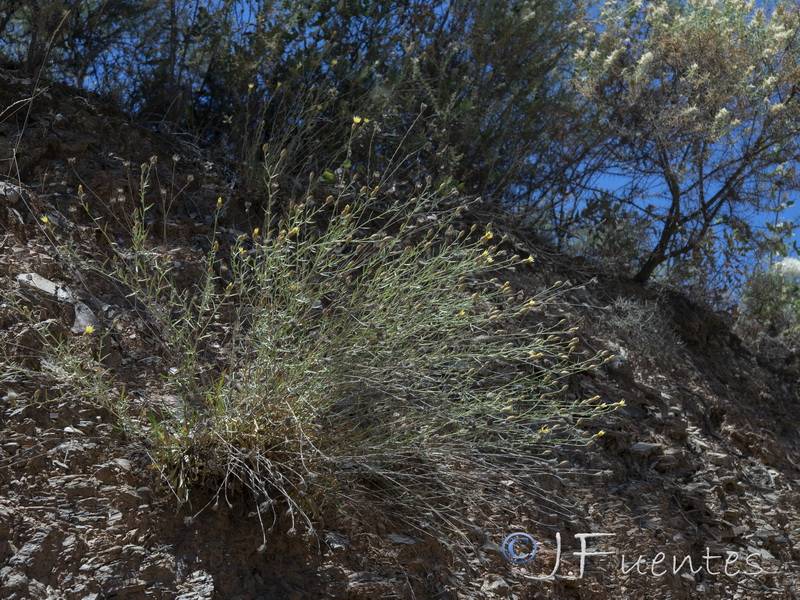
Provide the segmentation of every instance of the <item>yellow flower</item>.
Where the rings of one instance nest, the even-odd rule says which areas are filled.
[[[259,228],[255,228],[253,231],[253,235],[254,237],[259,235]]]
[[[253,89],[254,88],[254,84],[253,83],[249,83],[251,84],[248,84],[248,89],[249,91]]]
[[[502,408],[501,411],[506,413],[511,411],[512,409],[513,411],[513,406],[506,406]]]
[[[43,216],[39,219],[43,222],[41,223],[48,224],[49,222],[49,220],[47,216]]]
[[[217,201],[217,208],[220,208],[222,205],[223,201],[221,197],[219,197]]]
[[[487,264],[492,264],[494,261],[494,259],[490,257],[486,259]]]
[[[238,250],[239,254],[243,256],[246,254],[246,250],[242,247],[239,247]]]
[[[298,227],[294,227],[289,231],[288,236],[290,237],[298,233],[299,232],[299,228]]]
[[[605,431],[604,430],[600,430],[593,436],[596,437],[601,437],[605,435]]]
[[[534,261],[533,257],[531,256],[528,257],[528,258],[523,261],[523,262],[528,263],[533,263]]]
[[[491,231],[487,231],[481,239],[482,242],[487,243],[493,238],[493,235]]]
[[[85,328],[84,333],[86,334],[90,334],[94,332],[94,327],[90,325],[87,325]]]
[[[624,400],[621,400],[615,404],[617,405],[615,406],[622,407],[626,406],[626,402]]]
[[[353,119],[353,123],[356,125],[360,124],[362,122],[362,118],[359,116],[354,116]]]
[[[548,427],[544,426],[542,426],[540,430],[540,434],[544,435],[548,433],[549,433],[550,429]]]
[[[466,312],[462,310],[458,314],[459,317],[462,317],[466,315]]]
[[[233,283],[229,283],[226,288],[226,292],[231,292],[233,289]]]

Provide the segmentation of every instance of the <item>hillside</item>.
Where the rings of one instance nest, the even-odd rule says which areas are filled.
[[[231,247],[260,221],[253,215],[260,203],[237,186],[234,166],[178,137],[137,126],[110,104],[63,85],[40,85],[11,71],[0,71],[0,161],[0,266],[3,276],[0,334],[5,353],[0,381],[0,591],[2,598],[129,599],[435,598],[596,599],[795,599],[800,597],[800,347],[749,333],[733,315],[717,313],[673,291],[635,283],[597,266],[555,253],[488,205],[478,208],[479,221],[490,220],[516,253],[533,256],[533,267],[509,275],[512,287],[533,294],[567,281],[559,301],[539,316],[552,324],[565,319],[580,326],[578,348],[589,356],[604,350],[616,357],[596,369],[571,375],[565,394],[625,404],[586,425],[604,433],[582,448],[556,447],[536,460],[537,468],[509,479],[501,472],[471,470],[443,457],[440,466],[473,486],[477,502],[463,504],[472,514],[470,550],[420,530],[376,496],[359,496],[357,513],[332,503],[310,509],[316,533],[296,531],[281,507],[264,543],[257,513],[242,495],[221,499],[200,487],[191,504],[180,505],[147,455],[136,448],[112,414],[55,386],[30,323],[11,307],[12,296],[32,308],[42,329],[57,331],[63,340],[87,341],[86,329],[115,328],[102,351],[102,363],[131,394],[172,401],[159,368],[164,355],[124,292],[59,250],[58,232],[69,232],[83,256],[106,256],[109,243],[81,205],[86,202],[111,238],[124,247],[141,164],[151,164],[156,178],[151,185],[170,192],[169,217],[148,223],[161,243],[153,250],[169,256],[187,286],[203,271],[213,232],[208,218],[223,197],[219,227],[224,246]],[[513,532],[527,532],[540,543],[533,562],[516,567],[504,558],[500,544]],[[590,541],[588,550],[609,554],[588,557],[581,577],[578,555],[581,533],[610,534]],[[696,573],[671,571],[690,556]],[[21,374],[20,363],[41,375],[41,379]],[[555,579],[538,581],[556,566],[561,561]],[[397,181],[394,193],[402,198],[405,182]],[[563,549],[557,558],[556,535]]]

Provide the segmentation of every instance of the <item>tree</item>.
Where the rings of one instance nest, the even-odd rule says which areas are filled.
[[[578,33],[569,25],[581,16],[581,0],[548,0],[509,2],[396,0],[388,2],[306,0],[292,3],[256,2],[250,4],[253,18],[241,31],[226,33],[192,106],[211,134],[253,141],[253,135],[263,124],[265,140],[273,147],[301,125],[306,140],[321,140],[322,146],[288,148],[292,165],[319,172],[348,135],[353,115],[363,115],[380,126],[382,134],[351,148],[353,164],[369,162],[372,170],[380,170],[393,157],[408,157],[403,168],[420,169],[465,190],[503,201],[520,191],[549,187],[556,176],[564,178],[565,137],[580,120],[565,128],[565,98],[572,94],[565,82],[565,68]],[[234,117],[229,132],[220,127],[222,110]],[[310,168],[306,161],[313,155],[317,164]]]
[[[765,214],[785,208],[789,196],[800,190],[797,167],[800,150],[800,40],[798,29],[800,18],[795,3],[780,1],[765,9],[740,0],[631,0],[605,3],[584,45],[575,53],[575,87],[600,113],[607,136],[603,149],[609,156],[597,173],[622,177],[626,182],[617,199],[641,212],[651,220],[651,249],[642,259],[634,278],[644,282],[660,269],[704,259],[729,268],[744,253],[767,246],[777,253],[784,249],[795,224],[778,221],[769,231],[756,226]]]
[[[741,307],[743,314],[754,319],[777,333],[800,332],[800,259],[788,258],[772,264],[769,268],[753,272],[745,283],[741,300]]]
[[[573,23],[581,18],[584,0],[519,0],[499,2],[436,0],[300,0],[293,2],[270,0],[141,0],[0,0],[0,25],[6,24],[0,48],[7,56],[56,79],[113,93],[125,108],[144,119],[191,131],[200,140],[237,152],[249,163],[257,164],[264,141],[279,153],[289,145],[287,161],[302,172],[325,170],[348,136],[353,115],[364,115],[383,132],[352,146],[350,160],[377,171],[405,156],[399,177],[421,170],[462,189],[501,202],[522,195],[530,199],[561,190],[583,157],[569,140],[583,125],[567,100],[572,94],[565,82],[565,68],[578,35]]]
[[[3,34],[0,49],[9,59],[16,60],[27,73],[37,73],[43,70],[47,74],[80,86],[86,85],[89,77],[98,80],[114,61],[124,54],[123,45],[137,26],[141,18],[153,9],[156,4],[155,0],[138,1],[134,0],[0,0],[0,30]]]

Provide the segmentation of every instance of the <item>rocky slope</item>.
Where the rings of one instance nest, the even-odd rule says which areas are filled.
[[[15,351],[34,344],[28,325],[0,302],[0,339],[6,351],[0,390],[0,598],[120,598],[241,599],[340,598],[690,599],[800,598],[800,358],[797,340],[771,340],[735,327],[733,316],[714,313],[673,292],[637,285],[596,268],[576,265],[515,232],[520,242],[537,257],[537,269],[511,282],[518,288],[534,290],[562,279],[576,284],[557,316],[581,323],[581,345],[590,350],[608,349],[618,357],[600,370],[573,378],[569,393],[599,396],[626,406],[596,424],[606,432],[594,445],[578,450],[556,450],[529,478],[534,488],[517,489],[489,473],[480,484],[498,497],[483,508],[505,527],[488,527],[476,520],[468,535],[474,550],[460,554],[435,538],[425,538],[374,506],[356,516],[323,509],[317,536],[292,535],[287,523],[279,522],[265,545],[255,517],[244,501],[202,509],[204,499],[180,510],[143,454],[135,452],[108,413],[52,392],[11,372],[11,361],[36,360],[34,354]],[[101,243],[79,205],[79,184],[115,234],[124,231],[127,194],[141,164],[158,155],[159,186],[182,191],[167,223],[171,252],[188,276],[199,266],[209,232],[202,219],[221,194],[230,199],[228,227],[246,226],[249,207],[237,201],[230,169],[185,142],[138,127],[100,100],[59,85],[44,86],[4,71],[0,76],[0,230],[0,266],[6,290],[17,290],[42,316],[42,324],[70,334],[113,317],[124,323],[119,344],[109,352],[106,364],[152,395],[159,389],[146,367],[158,352],[138,339],[135,318],[127,319],[118,293],[90,273],[77,272],[58,252],[40,218],[80,235],[86,252],[101,252]],[[538,541],[538,554],[526,565],[512,565],[502,554],[503,539],[514,532],[525,532]],[[581,534],[604,534],[587,539],[581,573]]]

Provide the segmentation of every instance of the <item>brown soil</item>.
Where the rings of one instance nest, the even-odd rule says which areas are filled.
[[[581,340],[586,351],[608,349],[618,357],[600,370],[573,378],[569,393],[626,401],[625,407],[591,426],[606,432],[594,445],[578,450],[557,449],[529,479],[540,482],[537,491],[509,489],[499,478],[486,477],[485,489],[497,494],[497,506],[484,506],[505,529],[474,523],[471,552],[456,552],[443,540],[419,534],[365,499],[359,515],[325,508],[318,514],[317,535],[293,534],[282,515],[263,546],[261,527],[245,499],[204,507],[202,493],[180,510],[145,454],[134,450],[109,414],[33,381],[2,373],[0,396],[0,597],[10,599],[178,598],[182,599],[379,598],[651,599],[795,599],[800,597],[800,358],[798,342],[734,333],[735,318],[706,309],[676,293],[642,286],[547,251],[517,232],[518,246],[536,254],[538,269],[511,282],[530,291],[563,279],[584,287],[570,290],[562,315],[582,323]],[[110,235],[124,242],[142,163],[157,155],[158,185],[170,193],[181,190],[165,221],[157,209],[152,231],[167,233],[159,250],[170,254],[190,281],[208,247],[209,219],[218,197],[225,197],[225,221],[232,240],[256,209],[235,193],[233,169],[182,140],[138,127],[101,100],[61,85],[39,85],[8,71],[0,76],[0,243],[0,273],[21,294],[40,320],[69,338],[89,312],[102,323],[116,317],[120,325],[105,364],[141,394],[159,394],[159,349],[117,288],[91,273],[77,271],[58,251],[40,217],[80,240],[81,251],[102,256],[104,243],[80,206],[79,184],[94,216],[108,224]],[[35,335],[0,301],[0,341],[13,359],[36,365]],[[539,541],[539,554],[529,564],[514,566],[503,557],[500,547],[506,535],[525,531]],[[33,272],[72,292],[68,301],[16,279]],[[589,540],[588,550],[610,554],[587,557],[582,577],[578,555],[581,533],[611,534]],[[540,580],[556,566],[556,536],[561,538],[560,566],[554,579]],[[689,556],[696,572],[671,572]]]

